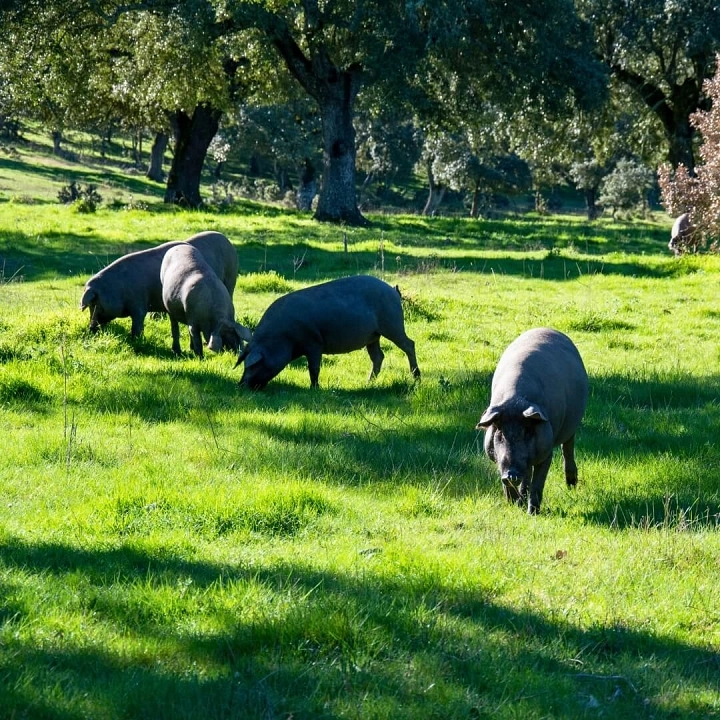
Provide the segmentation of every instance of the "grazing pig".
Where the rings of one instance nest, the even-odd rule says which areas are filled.
[[[574,487],[578,478],[574,454],[575,434],[583,416],[588,396],[588,379],[580,354],[570,339],[562,333],[549,328],[536,328],[523,333],[507,347],[500,359],[492,379],[490,403],[475,429],[485,428],[484,448],[489,458],[497,464],[507,500],[522,503],[528,495],[528,512],[532,514],[539,512],[545,483],[555,446],[562,445],[566,484]]]
[[[235,248],[224,234],[214,231],[206,231],[194,235],[185,241],[196,248],[201,252],[204,259],[210,266],[227,289],[231,299],[233,296],[238,276],[238,256]]]
[[[671,238],[667,246],[675,256],[681,255],[687,244],[692,232],[690,221],[690,217],[688,213],[683,213],[675,219],[674,223],[671,230]]]
[[[414,343],[405,333],[403,312],[399,290],[372,276],[352,276],[316,285],[290,293],[275,300],[264,313],[249,343],[239,357],[237,364],[245,363],[241,384],[253,389],[261,389],[294,359],[306,355],[312,388],[317,387],[322,354],[346,353],[365,347],[372,361],[371,379],[379,373],[384,356],[379,341],[381,335],[390,340],[406,353],[412,374],[417,378],[421,375],[416,360]]]
[[[173,342],[172,351],[180,355],[179,323],[188,324],[192,350],[198,357],[203,358],[202,336],[206,338],[209,349],[218,352],[224,347],[237,351],[242,347],[243,340],[250,341],[250,331],[235,321],[235,312],[230,294],[199,250],[191,244],[180,243],[166,251],[160,270],[163,303],[170,317]]]
[[[132,319],[131,336],[135,338],[143,333],[145,315],[149,312],[165,312],[160,277],[161,264],[167,251],[178,244],[185,244],[178,241],[172,241],[149,249],[131,253],[116,260],[101,270],[86,282],[80,305],[81,310],[90,309],[90,330],[94,332],[115,318],[128,317]],[[226,286],[231,297],[235,287],[238,263],[236,250],[222,233],[210,231],[192,236],[185,242],[197,248]]]

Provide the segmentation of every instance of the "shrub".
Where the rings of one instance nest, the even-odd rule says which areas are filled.
[[[658,171],[658,180],[661,191],[661,203],[671,215],[677,216],[685,212],[689,213],[692,232],[678,242],[677,248],[680,253],[707,247],[716,253],[720,247],[720,195],[717,190],[720,185],[720,55],[717,55],[718,69],[713,78],[704,82],[704,90],[712,102],[710,111],[697,111],[691,117],[691,123],[703,138],[699,150],[701,162],[696,166],[694,176],[682,164],[673,172],[669,165],[663,165]]]
[[[102,198],[98,192],[95,185],[89,184],[82,187],[74,181],[71,181],[69,185],[64,186],[58,193],[59,202],[63,204],[73,204],[78,212],[85,213],[92,213],[96,211],[98,205],[102,202]]]
[[[625,159],[618,162],[615,168],[603,181],[599,200],[603,206],[612,208],[612,214],[614,218],[618,211],[629,212],[639,208],[644,211],[647,206],[647,195],[653,184],[654,177],[650,168],[634,160]]]
[[[272,270],[264,273],[250,273],[242,277],[238,278],[238,286],[242,288],[243,292],[254,293],[286,293],[294,290],[293,286]]]

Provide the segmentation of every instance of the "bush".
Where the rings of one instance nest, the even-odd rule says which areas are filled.
[[[97,207],[103,200],[98,192],[95,185],[89,184],[85,185],[84,188],[74,181],[68,185],[63,187],[58,193],[59,202],[63,204],[74,204],[76,211],[83,213],[92,213],[96,211]]]
[[[686,238],[678,240],[677,249],[680,253],[700,250],[707,247],[715,253],[720,249],[720,195],[718,191],[720,184],[720,55],[717,55],[718,69],[714,77],[704,82],[704,89],[711,101],[711,109],[707,111],[698,111],[691,116],[691,123],[704,140],[698,150],[702,162],[696,166],[694,176],[682,164],[673,172],[669,165],[663,165],[658,171],[658,180],[661,191],[661,203],[673,217],[688,212],[692,231]]]
[[[644,212],[647,207],[647,194],[653,185],[654,177],[652,170],[646,166],[634,160],[625,159],[618,162],[615,168],[603,181],[599,200],[601,205],[612,208],[612,214],[614,218],[618,211],[630,212],[639,208]]]

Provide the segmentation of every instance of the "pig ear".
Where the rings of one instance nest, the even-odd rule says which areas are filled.
[[[475,429],[486,428],[493,424],[500,414],[500,406],[489,406],[486,410],[480,419]]]
[[[80,305],[80,309],[83,310],[89,306],[92,302],[96,300],[97,296],[97,290],[93,288],[89,288],[85,290],[85,291],[81,299]]]
[[[256,350],[253,350],[246,355],[245,362],[245,367],[246,369],[262,361],[263,358],[262,353]]]
[[[531,405],[524,410],[523,415],[526,418],[538,421],[548,421],[548,418],[542,410],[536,406]]]
[[[249,346],[245,346],[245,348],[241,350],[234,368],[237,368],[246,358],[248,354],[249,350]]]
[[[251,351],[249,345],[247,345],[238,357],[235,367],[236,367],[245,361],[245,369],[246,369],[260,362],[263,358],[262,353],[256,350]]]
[[[252,339],[252,334],[250,330],[246,327],[239,323],[235,322],[235,327],[238,334],[240,340],[248,342]]]

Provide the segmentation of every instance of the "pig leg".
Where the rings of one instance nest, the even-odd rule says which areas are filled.
[[[368,379],[371,380],[379,374],[382,364],[384,358],[384,354],[381,349],[379,339],[378,339],[365,346],[372,363],[372,369]]]
[[[535,514],[539,513],[546,479],[549,471],[552,459],[552,452],[548,458],[538,465],[534,466],[532,476],[530,483],[530,491],[528,505],[528,514]]]
[[[141,336],[144,329],[144,325],[145,311],[137,311],[131,315],[132,322],[131,325],[131,338],[137,338]]]
[[[171,323],[172,345],[172,349],[173,353],[177,355],[181,355],[180,336],[179,323],[171,318]]]
[[[309,348],[306,353],[311,386],[313,388],[319,387],[319,374],[321,365],[322,351],[318,348]]]
[[[420,378],[420,371],[417,362],[415,351],[415,343],[408,336],[403,334],[401,337],[390,337],[388,338],[398,346],[407,356],[409,363],[411,372],[414,378]]]
[[[578,471],[574,456],[574,445],[575,435],[562,444],[562,451],[564,463],[564,468],[566,483],[568,487],[574,487],[578,481]]]
[[[203,348],[202,337],[200,329],[196,327],[189,326],[189,331],[191,339],[191,348],[194,353],[201,359],[203,358]]]

